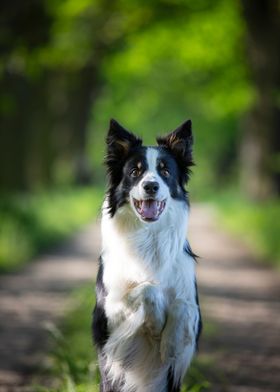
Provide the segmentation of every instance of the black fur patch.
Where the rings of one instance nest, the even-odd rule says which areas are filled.
[[[107,294],[104,286],[103,279],[103,268],[102,257],[100,257],[99,262],[99,268],[97,276],[96,285],[96,304],[93,312],[93,316],[92,329],[94,341],[98,349],[101,349],[105,344],[108,338],[108,321],[105,312],[104,306],[105,302],[105,298]]]
[[[112,217],[118,208],[126,202],[125,193],[126,189],[121,190],[120,184],[123,178],[123,171],[125,164],[129,158],[135,155],[141,151],[142,140],[126,130],[119,124],[115,120],[111,120],[106,142],[107,142],[107,154],[105,160],[109,183],[107,194],[109,203],[109,212]]]
[[[114,177],[110,176],[109,190],[108,188],[109,206],[109,211],[112,217],[115,213],[118,208],[119,208],[127,202],[129,197],[129,193],[132,187],[136,185],[141,180],[142,176],[147,169],[146,154],[146,147],[139,147],[134,150],[133,154],[128,156],[122,167],[122,176],[118,184],[113,182]],[[131,171],[139,164],[141,164],[141,168],[142,174],[138,177],[133,177],[130,175]],[[112,174],[116,168],[116,167],[112,167],[111,170]]]
[[[181,385],[179,384],[175,384],[174,377],[174,375],[172,367],[170,367],[168,371],[167,380],[167,392],[180,392],[181,388]]]
[[[200,257],[199,256],[195,254],[192,250],[190,245],[188,241],[186,241],[184,245],[184,251],[191,257],[196,261],[198,261],[196,260]]]
[[[187,182],[191,173],[190,167],[194,165],[192,153],[193,139],[192,130],[192,126],[191,119],[185,122],[174,131],[164,137],[158,137],[157,139],[158,145],[168,150],[176,160],[179,167],[181,173],[183,177],[182,182],[185,183]]]
[[[100,392],[118,392],[122,389],[123,382],[122,378],[115,380],[113,386],[107,375],[105,368],[105,361],[102,352],[103,348],[107,341],[109,335],[108,332],[108,321],[106,316],[104,307],[105,303],[105,298],[107,294],[103,281],[103,266],[102,257],[100,257],[99,262],[99,268],[97,276],[96,285],[96,304],[93,313],[93,321],[92,326],[93,338],[97,349],[98,355],[99,368],[101,375]]]
[[[201,314],[199,300],[198,293],[197,282],[195,279],[195,295],[196,303],[198,307],[199,316],[198,329],[196,335],[196,348],[198,351],[198,344],[200,336],[202,331],[202,327],[203,327]]]
[[[171,197],[175,199],[180,200],[188,201],[187,193],[184,187],[185,183],[185,177],[184,172],[180,172],[176,159],[166,148],[158,147],[157,149],[159,153],[157,165],[157,170],[159,174],[163,180],[168,186],[170,190]],[[164,176],[163,174],[164,169],[166,169],[168,169],[169,175],[168,177]],[[165,168],[161,170],[161,165]]]

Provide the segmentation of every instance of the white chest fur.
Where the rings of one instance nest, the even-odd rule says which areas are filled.
[[[188,212],[185,203],[172,200],[167,212],[160,222],[155,224],[142,224],[135,216],[129,205],[122,207],[113,218],[108,217],[105,206],[102,221],[102,257],[104,265],[103,281],[107,292],[105,303],[105,310],[108,321],[110,336],[106,345],[108,368],[113,380],[117,378],[129,359],[130,365],[125,375],[124,391],[128,391],[133,388],[140,392],[161,391],[166,391],[166,387],[163,377],[168,367],[172,364],[175,375],[179,380],[189,364],[195,348],[195,335],[198,319],[198,313],[195,297],[195,280],[194,261],[184,250]],[[154,339],[146,335],[147,331],[141,333],[141,328],[148,320],[147,314],[152,314],[153,323],[162,322],[163,317],[167,317],[161,337]],[[145,303],[142,307],[135,299],[135,293],[140,293],[143,297],[143,291],[139,287],[148,287],[154,290],[145,290]],[[134,292],[133,303],[128,300],[128,295]],[[140,353],[135,354],[133,347],[138,344]],[[149,306],[156,303],[155,307],[151,310]],[[145,379],[147,384],[142,384]]]

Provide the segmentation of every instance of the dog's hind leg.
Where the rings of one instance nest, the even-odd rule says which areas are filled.
[[[123,383],[123,381],[122,377],[112,383],[111,379],[108,377],[108,373],[106,369],[106,361],[102,352],[98,352],[98,358],[100,374],[100,392],[121,392]]]

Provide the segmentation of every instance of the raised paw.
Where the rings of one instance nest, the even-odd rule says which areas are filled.
[[[160,335],[163,328],[166,320],[165,309],[165,303],[163,295],[161,290],[156,285],[149,282],[145,282],[135,287],[128,293],[127,298],[127,304],[133,312],[137,311],[140,306],[144,306],[143,307],[145,322],[145,327],[151,335],[156,336]]]
[[[151,336],[155,337],[159,337],[163,329],[166,322],[166,314],[164,302],[160,297],[155,297],[152,295],[150,295],[144,299],[145,321],[145,326]]]
[[[146,286],[147,285],[143,283],[138,285],[132,286],[131,284],[132,287],[126,295],[125,298],[126,304],[131,311],[133,312],[137,311],[139,307],[143,304],[143,290],[144,290]]]

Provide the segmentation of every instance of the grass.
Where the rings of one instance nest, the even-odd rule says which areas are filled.
[[[279,267],[280,265],[280,243],[279,239],[280,233],[280,204],[279,200],[275,200],[259,203],[253,203],[239,197],[234,197],[231,195],[227,195],[214,202],[219,214],[220,220],[222,224],[233,233],[241,236],[246,243],[263,258],[269,262]]]
[[[85,287],[75,292],[75,305],[71,311],[67,314],[59,329],[55,327],[50,328],[50,332],[53,342],[53,348],[50,354],[49,368],[45,371],[51,376],[53,387],[47,388],[38,385],[34,387],[34,392],[95,392],[99,391],[99,374],[97,364],[97,358],[92,344],[91,335],[91,316],[94,303],[94,295],[92,287]],[[189,371],[182,390],[184,392],[201,392],[208,389],[209,384],[204,375],[204,364],[197,361],[191,367]]]
[[[0,272],[5,272],[19,267],[28,261],[42,250],[57,243],[89,221],[98,214],[101,203],[102,191],[94,188],[86,188],[82,189],[71,189],[59,190],[29,195],[22,195],[0,196]]]

